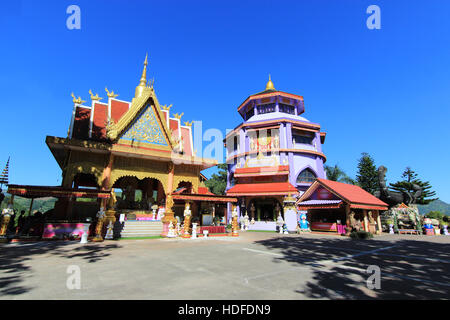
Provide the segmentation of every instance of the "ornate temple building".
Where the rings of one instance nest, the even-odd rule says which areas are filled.
[[[228,177],[227,184],[227,195],[238,197],[239,203],[238,210],[241,216],[247,212],[249,217],[255,221],[251,228],[273,230],[272,226],[283,206],[283,199],[290,194],[302,193],[318,178],[325,178],[324,165],[326,158],[322,150],[322,145],[325,141],[326,133],[320,131],[320,125],[312,122],[301,116],[305,111],[304,100],[301,96],[276,90],[269,76],[269,80],[264,91],[251,95],[238,107],[238,111],[244,121],[228,134],[225,140],[227,151]]]
[[[46,143],[62,171],[62,185],[58,187],[24,186],[10,185],[9,193],[31,198],[46,196],[54,196],[58,198],[51,218],[65,220],[82,220],[88,217],[94,217],[101,206],[107,209],[107,199],[111,196],[115,199],[110,206],[114,205],[116,212],[136,215],[152,212],[152,208],[165,207],[164,223],[171,221],[176,222],[175,215],[183,217],[184,206],[189,202],[194,215],[211,211],[217,215],[225,215],[227,202],[237,202],[235,198],[223,196],[216,196],[209,192],[203,182],[205,178],[200,172],[217,164],[216,160],[198,157],[194,151],[191,123],[181,121],[183,113],[170,115],[171,106],[160,105],[153,86],[153,81],[147,82],[147,58],[146,56],[141,78],[131,102],[117,99],[118,95],[105,89],[107,96],[105,100],[90,91],[91,103],[87,104],[72,93],[73,101],[73,110],[67,137],[47,136]],[[95,201],[79,201],[81,197],[95,198]]]

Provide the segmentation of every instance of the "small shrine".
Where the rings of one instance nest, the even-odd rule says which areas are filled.
[[[380,213],[388,209],[388,205],[371,194],[367,192],[358,186],[318,178],[298,200],[296,204],[301,216],[300,229],[323,232],[331,232],[341,234],[349,234],[351,230],[362,230],[376,234],[381,234],[382,228]]]
[[[302,96],[277,90],[269,75],[269,80],[264,91],[249,96],[237,109],[244,121],[232,131],[228,133],[224,142],[227,149],[227,158],[228,170],[226,194],[238,198],[238,216],[249,215],[250,223],[249,230],[277,230],[277,218],[281,214],[282,218],[291,221],[285,217],[284,204],[284,199],[290,194],[294,196],[305,191],[317,178],[325,178],[324,165],[326,158],[322,150],[322,146],[325,141],[326,133],[322,132],[319,124],[311,122],[302,116],[305,111],[304,100]],[[232,208],[228,205],[228,216],[231,217]],[[289,232],[294,228],[288,223]]]

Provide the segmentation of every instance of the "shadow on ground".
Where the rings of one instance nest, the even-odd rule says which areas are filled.
[[[313,275],[304,288],[296,291],[311,298],[340,299],[450,299],[450,261],[449,257],[450,243],[440,243],[416,240],[404,240],[388,241],[372,239],[367,240],[336,239],[326,238],[314,239],[303,237],[281,237],[255,242],[280,253],[284,256],[275,259],[297,264],[313,266]],[[366,282],[373,272],[368,273],[367,268],[372,265],[379,266],[381,273],[380,289],[368,290]]]
[[[33,288],[23,286],[22,283],[26,277],[31,277],[33,273],[29,265],[32,259],[40,255],[49,254],[55,256],[69,259],[80,258],[84,259],[89,263],[95,263],[100,261],[111,254],[112,250],[121,247],[117,244],[113,244],[99,243],[76,246],[75,242],[59,241],[54,242],[41,242],[23,245],[9,244],[0,245],[0,296],[17,295],[25,293]],[[66,247],[75,245],[75,246],[68,251]]]

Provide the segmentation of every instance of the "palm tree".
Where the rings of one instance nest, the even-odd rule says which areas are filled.
[[[356,184],[355,180],[354,180],[347,175],[341,168],[339,168],[337,164],[334,167],[325,165],[324,169],[325,169],[327,175],[327,179],[329,180],[346,183],[351,184]]]

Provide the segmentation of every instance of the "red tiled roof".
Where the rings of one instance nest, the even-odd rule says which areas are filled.
[[[288,182],[279,182],[275,183],[265,183],[243,184],[238,184],[233,187],[227,191],[227,195],[235,195],[239,194],[243,195],[248,194],[246,195],[259,194],[268,194],[266,195],[278,194],[297,193],[298,191],[293,185]]]
[[[316,178],[318,182],[332,191],[336,194],[349,202],[354,203],[373,205],[384,207],[387,207],[388,205],[382,201],[358,186],[343,183],[319,178]]]
[[[211,193],[207,187],[200,187],[199,185],[198,190],[198,194],[207,195],[215,195],[212,192]]]

